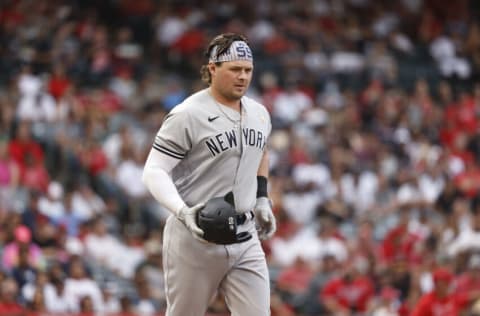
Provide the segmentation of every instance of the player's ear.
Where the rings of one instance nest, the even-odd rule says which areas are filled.
[[[209,63],[208,66],[208,71],[209,71],[211,76],[213,76],[216,70],[216,65],[213,63]]]

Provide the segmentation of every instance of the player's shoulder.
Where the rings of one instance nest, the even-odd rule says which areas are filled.
[[[171,110],[171,114],[178,114],[182,115],[193,114],[200,108],[198,104],[204,104],[209,101],[208,100],[208,93],[206,89],[204,89],[190,95],[181,103],[177,105]]]
[[[264,114],[269,115],[268,111],[265,106],[256,100],[248,96],[243,96],[242,99],[242,103],[247,107],[247,111],[252,110],[252,111],[256,111]]]

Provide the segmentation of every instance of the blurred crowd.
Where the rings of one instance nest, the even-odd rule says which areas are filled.
[[[278,223],[276,236],[263,244],[271,272],[272,316],[311,315],[405,316],[412,315],[480,315],[480,2],[473,0],[444,1],[426,0],[288,0],[178,1],[133,0],[3,0],[0,9],[0,315],[163,315],[165,304],[162,267],[162,228],[168,212],[154,201],[141,181],[142,167],[164,115],[189,94],[203,88],[198,69],[206,61],[202,51],[213,36],[223,32],[237,32],[248,36],[254,53],[255,77],[248,94],[264,104],[271,114],[273,129],[269,143],[271,162],[269,187]],[[229,315],[220,292],[210,306],[210,315]]]

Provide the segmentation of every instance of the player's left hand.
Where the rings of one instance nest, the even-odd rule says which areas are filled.
[[[254,208],[255,216],[257,227],[258,236],[262,240],[268,239],[272,237],[276,230],[276,222],[269,199],[266,197],[260,197],[256,199],[256,204]]]

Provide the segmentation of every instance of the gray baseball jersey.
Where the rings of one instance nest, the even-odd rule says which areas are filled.
[[[269,114],[264,107],[249,97],[242,97],[242,113],[216,103],[207,88],[189,97],[181,104],[175,107],[166,117],[155,139],[154,148],[163,153],[182,160],[172,171],[172,178],[180,195],[187,205],[191,206],[200,202],[204,202],[213,197],[222,196],[233,190],[237,212],[246,212],[253,209],[256,198],[256,175],[271,127]]]
[[[170,112],[165,119],[156,137],[153,148],[167,155],[182,160],[172,171],[172,178],[181,196],[187,205],[191,206],[233,191],[236,209],[240,212],[246,212],[254,208],[257,188],[256,176],[271,129],[270,116],[264,107],[248,97],[242,97],[242,114],[218,104],[206,89],[192,95]],[[219,290],[225,295],[225,300],[233,316],[243,316],[247,315],[266,316],[270,314],[270,298],[269,275],[264,253],[257,235],[254,220],[249,220],[238,229],[242,231],[248,231],[255,237],[248,241],[229,245],[220,245],[199,241],[193,237],[190,231],[174,216],[170,216],[165,226],[163,245],[163,260],[167,306],[166,316],[197,316],[204,315],[211,297]]]

